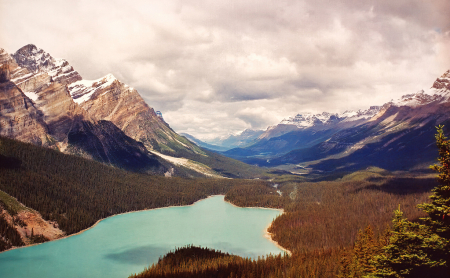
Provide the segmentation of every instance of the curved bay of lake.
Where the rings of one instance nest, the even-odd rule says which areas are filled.
[[[284,252],[263,236],[265,229],[281,211],[277,210],[253,208],[238,208],[224,201],[224,196],[214,196],[197,202],[193,206],[173,207],[136,212],[114,216],[101,221],[94,227],[80,234],[47,243],[0,253],[0,277],[4,278],[35,277],[75,277],[120,277],[125,278],[132,274],[141,272],[146,267],[157,262],[160,257],[177,247],[182,247],[189,244],[216,249],[241,256],[254,258],[271,253],[278,254]]]

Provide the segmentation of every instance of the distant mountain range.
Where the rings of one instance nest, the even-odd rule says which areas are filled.
[[[201,149],[195,144],[174,132],[163,119],[161,114],[157,115],[153,108],[149,107],[135,89],[123,83],[110,74],[96,80],[84,80],[76,70],[64,59],[55,59],[48,53],[32,44],[23,47],[10,56],[4,49],[0,49],[0,135],[92,159],[130,170],[170,175],[195,176],[212,176],[217,177],[231,175],[240,175],[231,169],[238,162]]]
[[[198,146],[204,148],[214,151],[219,151],[217,152],[225,151],[231,149],[231,148],[224,147],[212,144],[207,143],[189,134],[185,133],[181,133],[179,134],[185,137],[189,140],[194,143]]]
[[[250,145],[255,142],[255,140],[265,131],[261,130],[257,130],[247,129],[239,134],[235,135],[229,135],[225,137],[221,137],[210,140],[205,142],[205,141],[200,140],[189,134],[183,133],[181,134],[199,146],[205,148],[216,151],[224,151],[238,147],[244,147]]]
[[[443,124],[448,126],[450,117],[450,71],[446,71],[441,77],[436,79],[431,88],[425,91],[421,90],[413,94],[409,94],[380,106],[373,106],[366,110],[348,111],[341,114],[334,114],[325,112],[321,114],[302,113],[281,121],[278,125],[269,127],[252,145],[228,150],[224,154],[248,163],[271,167],[275,166],[290,165],[293,171],[304,172],[305,167],[315,170],[324,171],[330,171],[335,169],[348,170],[358,169],[371,165],[393,170],[401,170],[421,168],[435,161],[437,154],[434,136],[436,131],[435,126]]]

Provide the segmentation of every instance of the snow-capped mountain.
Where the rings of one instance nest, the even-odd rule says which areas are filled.
[[[304,129],[314,128],[318,130],[331,128],[340,123],[354,124],[359,123],[364,120],[368,120],[377,114],[381,110],[382,106],[372,106],[365,110],[360,109],[356,111],[348,110],[342,113],[334,113],[324,112],[320,114],[315,114],[307,112],[300,113],[295,116],[284,119],[277,125],[269,126],[266,131],[257,138],[261,140],[264,139],[266,140],[286,134],[290,132],[296,131]]]
[[[281,121],[279,125],[294,125],[298,128],[309,128],[315,126],[328,125],[332,125],[342,121],[348,122],[369,119],[375,115],[380,111],[381,107],[379,106],[371,106],[369,109],[356,111],[348,110],[342,113],[332,113],[324,112],[320,114],[315,114],[306,112],[300,113],[293,117],[290,117]]]
[[[104,77],[96,80],[80,80],[69,84],[68,88],[71,96],[76,103],[81,104],[91,99],[96,92],[104,92],[104,88],[105,89],[111,86],[113,82],[117,80],[112,74],[109,74]]]
[[[287,119],[282,120],[280,124],[290,125],[294,125],[298,127],[299,128],[306,128],[321,124],[326,124],[338,118],[338,114],[333,114],[325,112],[321,114],[315,114],[309,113],[305,112],[307,113],[300,113],[293,117],[290,117]]]
[[[306,112],[300,113],[293,117],[290,117],[281,121],[279,125],[294,125],[298,128],[309,128],[315,126],[328,125],[332,125],[342,121],[348,122],[360,120],[362,119],[365,120],[369,119],[376,115],[380,110],[382,106],[372,106],[368,109],[364,110],[361,109],[356,111],[348,110],[342,113],[332,113],[324,112],[320,114],[315,114]]]
[[[28,79],[33,76],[42,74],[46,74],[50,77],[52,81],[64,84],[68,84],[82,79],[78,72],[73,69],[66,60],[53,58],[50,54],[39,48],[31,44],[23,47],[15,53],[11,55],[20,67],[29,71],[28,75],[18,75],[16,78],[15,83],[19,83]],[[17,80],[18,77],[24,80]]]
[[[338,167],[343,170],[347,167],[361,167],[361,165],[375,165],[395,169],[403,169],[432,161],[436,157],[434,142],[435,126],[442,124],[449,126],[450,119],[450,71],[447,71],[433,83],[431,88],[411,94],[407,94],[396,100],[391,101],[381,106],[372,106],[368,109],[363,110],[351,111],[335,114],[325,112],[321,114],[302,113],[284,120],[278,125],[269,127],[258,139],[253,145],[239,149],[229,150],[226,155],[247,162],[267,166],[315,161],[314,167],[329,170]]]
[[[332,113],[324,112],[320,114],[315,114],[306,112],[300,113],[295,116],[283,120],[277,125],[269,127],[258,139],[268,139],[279,136],[298,129],[314,128],[319,129],[328,128],[340,123],[348,123],[360,124],[365,121],[369,120],[377,115],[382,111],[392,106],[399,107],[411,107],[413,108],[435,102],[438,103],[448,102],[450,98],[449,88],[450,86],[450,71],[448,71],[436,80],[431,88],[426,91],[422,90],[412,94],[407,94],[396,100],[393,100],[381,106],[372,106],[367,109],[360,109],[355,111],[349,110],[342,113]],[[286,125],[291,127],[286,127]]]

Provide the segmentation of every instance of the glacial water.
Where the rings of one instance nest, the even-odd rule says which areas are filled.
[[[95,227],[80,234],[59,240],[29,247],[11,250],[0,254],[0,278],[20,278],[24,277],[33,278],[71,277],[75,278],[84,277],[118,277],[127,278],[130,274],[142,272],[145,267],[157,262],[158,258],[177,247],[181,247],[189,244],[212,248],[241,256],[254,258],[271,253],[278,254],[284,252],[264,237],[264,230],[281,211],[276,210],[252,208],[238,208],[224,201],[224,196],[215,196],[200,201],[191,206],[165,208],[124,214],[108,218],[98,223]]]

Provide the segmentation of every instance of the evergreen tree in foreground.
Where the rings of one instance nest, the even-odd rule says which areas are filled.
[[[448,277],[448,275],[441,276],[445,262],[444,257],[434,256],[442,251],[444,247],[442,238],[432,232],[428,226],[408,221],[403,216],[403,212],[399,209],[394,211],[393,226],[390,234],[389,243],[382,248],[382,253],[374,257],[372,261],[375,271],[365,277],[393,277],[397,278],[404,277]]]
[[[430,167],[439,173],[438,177],[439,185],[432,190],[433,194],[430,197],[432,203],[425,203],[418,206],[419,208],[428,213],[428,217],[422,219],[426,225],[430,227],[432,231],[444,239],[446,244],[445,248],[446,250],[447,261],[449,261],[449,254],[450,228],[450,143],[443,133],[443,126],[439,126],[437,129],[436,139],[440,157],[438,159],[441,165],[433,165]]]
[[[440,165],[434,165],[430,167],[439,173],[438,177],[439,185],[433,189],[433,195],[430,196],[431,203],[425,203],[418,206],[421,209],[428,213],[428,217],[422,218],[423,224],[410,222],[403,218],[403,214],[400,208],[394,212],[393,227],[388,244],[382,248],[383,251],[381,255],[374,256],[372,262],[375,268],[374,272],[369,274],[367,277],[450,277],[450,171],[450,143],[444,135],[442,125],[437,128],[436,140],[439,151],[439,159]]]

